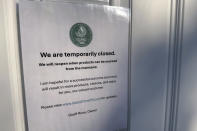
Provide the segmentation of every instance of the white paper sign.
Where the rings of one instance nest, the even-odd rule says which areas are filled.
[[[128,98],[128,45],[129,13],[128,9],[123,8],[97,5],[87,4],[78,4],[50,2],[19,2],[19,14],[22,58],[27,115],[28,131],[126,131],[127,126]]]

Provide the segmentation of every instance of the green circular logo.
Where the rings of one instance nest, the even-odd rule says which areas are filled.
[[[74,45],[75,44],[76,46],[83,47],[88,46],[92,40],[92,32],[90,28],[87,24],[81,23],[77,23],[73,25],[70,30],[70,38]]]

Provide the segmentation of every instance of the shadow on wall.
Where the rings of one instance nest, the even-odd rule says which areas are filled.
[[[132,76],[131,80],[132,84],[131,99],[131,131],[164,131],[165,110],[166,98],[167,83],[168,53],[168,39],[155,37],[153,36],[154,41],[148,40],[142,34],[141,38],[140,38],[133,42],[132,53]],[[180,97],[178,113],[177,131],[196,131],[197,129],[196,122],[197,124],[197,106],[196,102],[197,98],[197,85],[196,81],[197,75],[197,38],[197,31],[196,22],[197,24],[196,6],[197,4],[191,0],[188,4],[187,2],[184,23],[184,34],[183,38],[181,71],[180,92]],[[139,28],[145,32],[150,30],[143,27],[143,23],[141,27]],[[139,35],[141,32],[137,34],[135,31],[135,34]],[[157,33],[160,34],[159,30]]]
[[[140,131],[144,130],[149,131],[161,131],[164,126],[165,110],[165,105],[167,86],[167,81],[168,51],[167,41],[162,40],[158,39],[157,44],[151,43],[145,43],[150,46],[143,47],[145,48],[139,47],[134,45],[133,47],[132,54],[136,54],[132,57],[132,68],[131,77],[132,75],[131,82],[131,89],[132,87],[131,94],[131,130],[136,131]]]

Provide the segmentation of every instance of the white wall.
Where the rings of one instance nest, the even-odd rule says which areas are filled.
[[[132,64],[131,85],[132,83],[131,98],[131,131],[164,131],[165,119],[166,98],[167,94],[167,80],[168,62],[170,26],[170,12],[171,0],[133,0],[133,10],[132,14],[133,20],[132,31],[133,37],[132,44],[132,56],[131,60]],[[197,108],[196,104],[197,96],[196,82],[197,74],[197,43],[196,45],[197,37],[197,30],[196,26],[197,20],[197,0],[185,0],[185,10],[184,31],[182,57],[182,61],[180,91],[180,97],[178,115],[177,131],[196,131],[197,129],[196,122],[197,124]],[[12,73],[17,76],[18,69],[11,69],[15,67],[8,67],[8,63],[10,63],[7,50],[13,50],[11,49],[7,49],[7,42],[5,38],[5,26],[3,14],[3,7],[2,0],[0,0],[0,90],[0,131],[15,131],[14,118],[13,110],[18,106],[13,107],[11,95],[13,89],[22,87],[17,82],[13,82],[14,76],[9,76],[8,72],[17,71]],[[19,121],[17,131],[21,131],[24,129],[21,121]],[[14,51],[18,50],[12,44],[16,46],[16,43],[11,42],[10,46]],[[125,6],[128,2],[119,1],[123,3],[116,3]],[[15,32],[15,27],[11,28],[10,26],[9,30]],[[18,80],[20,81],[20,78],[14,78]],[[14,16],[16,12],[12,12]],[[17,65],[17,63],[13,63],[13,65]],[[12,8],[8,5],[10,9]],[[15,61],[14,59],[10,61]],[[11,1],[13,0],[6,0]]]
[[[178,114],[177,127],[176,131],[197,131],[197,1],[195,0],[185,0],[185,8],[183,26],[183,34],[182,53],[180,81],[180,96]]]
[[[132,19],[132,36],[131,75],[131,131],[164,131],[165,123],[166,95],[167,96],[168,59],[169,49],[170,15],[171,0],[133,0]]]
[[[3,5],[1,0],[0,2],[0,131],[14,131],[14,122],[12,106],[11,93],[9,77],[8,60],[6,44],[5,35],[4,17],[3,14]]]
[[[19,53],[18,45],[17,32],[16,11],[16,4],[15,0],[0,0],[0,21],[1,19],[0,28],[1,26],[0,34],[1,32],[0,39],[0,47],[1,45],[0,52],[0,79],[1,83],[0,88],[1,86],[0,98],[1,106],[0,111],[1,116],[0,118],[1,122],[0,123],[0,130],[3,131],[25,131],[24,124],[23,102],[22,99],[22,88],[21,83]]]

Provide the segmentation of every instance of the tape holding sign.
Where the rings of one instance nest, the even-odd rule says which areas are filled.
[[[26,107],[27,111],[28,131],[120,131],[125,131],[127,128],[128,102],[128,43],[129,21],[129,10],[125,8],[90,4],[77,4],[57,2],[23,2],[19,2],[19,14],[22,58]]]

